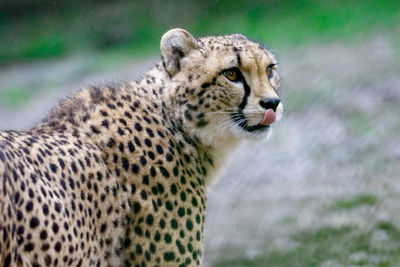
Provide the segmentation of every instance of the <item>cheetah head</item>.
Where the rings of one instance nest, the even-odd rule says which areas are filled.
[[[272,53],[258,43],[251,41],[242,35],[238,34],[223,36],[209,36],[196,39],[188,32],[182,29],[173,29],[164,34],[161,40],[161,48],[163,65],[174,85],[170,97],[175,114],[185,129],[189,131],[204,143],[212,145],[216,140],[229,138],[238,139],[258,139],[267,138],[270,134],[271,125],[282,117],[283,108],[279,98],[280,79],[277,70],[277,62]]]

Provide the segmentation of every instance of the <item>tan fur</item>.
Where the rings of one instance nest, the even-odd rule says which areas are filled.
[[[243,138],[258,139],[267,137],[270,131],[269,127],[249,132],[231,118],[240,111],[248,126],[258,126],[266,110],[259,105],[260,99],[278,97],[279,77],[275,70],[271,80],[266,75],[266,67],[276,61],[271,53],[259,44],[250,41],[241,35],[203,37],[196,39],[185,30],[175,29],[166,33],[161,40],[162,61],[139,81],[88,87],[60,104],[52,110],[44,121],[28,131],[18,132],[8,131],[0,132],[0,262],[4,266],[201,266],[206,199],[206,188],[229,153]],[[223,75],[223,71],[233,67],[239,68],[250,89],[249,95],[245,96],[244,82],[231,82]],[[275,109],[279,120],[282,113],[282,104]],[[245,99],[247,103],[242,109],[237,108]]]

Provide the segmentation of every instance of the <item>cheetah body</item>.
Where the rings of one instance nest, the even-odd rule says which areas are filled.
[[[45,120],[28,131],[1,131],[0,137],[0,263],[5,266],[201,266],[205,215],[206,188],[225,156],[242,138],[259,139],[269,135],[269,126],[253,129],[265,114],[258,104],[259,98],[276,97],[279,80],[277,74],[268,81],[258,69],[276,61],[268,50],[240,35],[194,38],[187,31],[176,29],[166,33],[161,41],[162,61],[139,81],[88,87],[62,102],[50,112]],[[243,72],[243,85],[227,80],[220,72],[235,65]],[[276,116],[281,117],[282,105],[277,105]],[[246,119],[246,124],[234,120],[238,115]]]

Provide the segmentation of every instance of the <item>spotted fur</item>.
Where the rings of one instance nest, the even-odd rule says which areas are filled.
[[[264,69],[276,60],[263,46],[240,35],[194,38],[185,30],[175,29],[166,33],[161,40],[162,61],[138,82],[126,82],[88,87],[62,102],[48,114],[47,118],[28,131],[0,131],[0,266],[201,266],[206,200],[206,188],[225,156],[243,137],[250,139],[265,138],[271,129],[263,126],[251,132],[249,127],[255,127],[263,117],[264,110],[259,103],[260,99],[277,96],[279,78],[275,70],[273,79],[268,79]],[[232,66],[241,70],[243,82],[231,82],[221,73]],[[276,111],[279,118],[283,112],[280,103]],[[236,121],[239,115],[244,121]]]

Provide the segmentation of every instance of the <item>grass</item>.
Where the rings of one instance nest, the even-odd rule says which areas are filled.
[[[349,209],[353,209],[362,206],[372,206],[380,203],[381,201],[379,197],[375,195],[371,194],[361,194],[349,199],[342,199],[338,200],[333,204],[333,208],[338,209],[344,209],[348,210]]]
[[[355,109],[354,109],[349,112],[346,122],[349,130],[349,131],[356,135],[362,135],[368,132],[372,129],[371,120],[367,117],[365,113],[359,110]]]
[[[0,18],[0,40],[0,63],[6,63],[55,57],[79,52],[94,51],[120,50],[126,54],[136,54],[157,51],[160,35],[171,27],[184,27],[197,35],[212,34],[224,34],[240,32],[280,49],[317,42],[323,42],[341,38],[350,38],[359,37],[366,33],[383,31],[394,32],[394,28],[400,18],[400,7],[396,1],[384,0],[378,2],[370,0],[328,1],[307,0],[297,1],[269,1],[253,0],[244,3],[238,0],[200,1],[163,1],[159,0],[145,1],[117,1],[111,2],[86,0],[77,5],[64,1],[59,9],[44,6],[45,11],[35,13],[15,19],[4,14]]]
[[[337,228],[327,227],[319,229],[302,232],[294,235],[293,240],[299,244],[296,248],[285,250],[267,250],[264,254],[252,259],[233,259],[223,260],[212,266],[217,267],[223,267],[228,266],[232,267],[239,266],[253,267],[258,266],[296,267],[331,266],[360,266],[389,267],[400,266],[400,232],[395,226],[387,222],[379,222],[369,231],[364,230],[353,226],[345,226]]]

